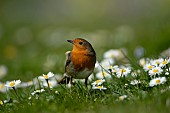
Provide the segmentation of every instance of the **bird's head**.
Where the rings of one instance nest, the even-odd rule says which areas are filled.
[[[80,38],[77,38],[73,40],[66,40],[69,42],[73,44],[73,51],[86,51],[90,53],[94,53],[95,55],[95,52],[92,46],[89,42],[84,39]]]

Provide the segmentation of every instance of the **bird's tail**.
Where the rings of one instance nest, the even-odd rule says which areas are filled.
[[[59,82],[58,80],[58,84],[68,84],[70,80],[70,77],[68,76],[64,76]]]

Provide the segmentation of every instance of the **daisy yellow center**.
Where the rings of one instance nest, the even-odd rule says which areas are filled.
[[[15,82],[13,81],[9,83],[9,86],[14,87],[15,86]]]
[[[150,65],[147,67],[150,69],[152,69],[152,66]]]
[[[155,84],[159,84],[161,82],[158,78],[155,82],[157,83]]]
[[[106,76],[106,72],[102,72],[102,76]]]
[[[122,74],[123,73],[127,71],[124,69],[121,70]]]
[[[48,75],[43,75],[44,78],[47,79],[49,78]]]
[[[97,86],[97,88],[101,89],[103,87],[101,86]]]
[[[110,69],[114,68],[112,67],[114,66],[109,66]]]
[[[168,63],[167,62],[166,60],[161,63],[164,64],[164,65]]]
[[[97,80],[96,83],[97,84],[101,82],[101,80]]]
[[[158,69],[154,69],[153,71],[154,73],[158,73]]]

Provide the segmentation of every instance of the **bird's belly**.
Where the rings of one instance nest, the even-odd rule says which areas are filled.
[[[84,79],[90,76],[90,74],[94,71],[92,70],[88,70],[90,69],[86,68],[83,70],[75,73],[72,77],[76,79]]]

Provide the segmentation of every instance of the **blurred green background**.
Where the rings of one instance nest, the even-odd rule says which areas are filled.
[[[1,0],[0,3],[0,65],[5,65],[8,69],[7,76],[0,80],[5,82],[7,80],[20,79],[23,81],[27,81],[43,73],[50,71],[63,74],[64,70],[65,52],[71,49],[71,45],[66,42],[67,39],[72,39],[79,37],[87,39],[94,47],[96,51],[98,60],[102,60],[102,53],[109,49],[125,48],[128,50],[129,56],[133,56],[133,52],[136,47],[143,47],[145,50],[145,55],[150,57],[157,56],[161,52],[169,47],[170,39],[170,1],[168,0],[118,0],[96,0],[90,1],[86,0],[35,0],[12,0],[14,1]]]

